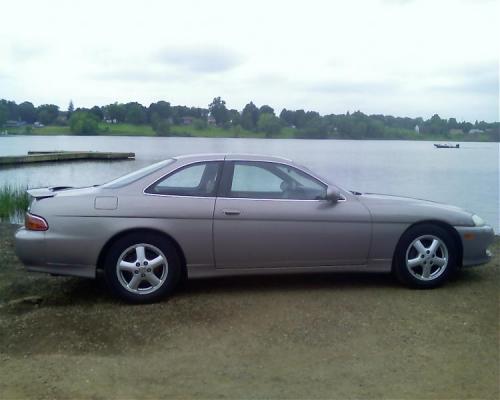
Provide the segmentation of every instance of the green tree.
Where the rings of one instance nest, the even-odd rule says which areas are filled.
[[[37,118],[37,114],[36,110],[34,106],[31,102],[24,102],[20,104],[19,104],[18,108],[19,116],[21,120],[31,124],[35,122]]]
[[[2,99],[0,101],[0,105],[4,110],[5,113],[6,111],[6,120],[16,120],[16,122],[19,118],[18,106],[14,101],[10,101]]]
[[[104,114],[101,108],[97,106],[94,106],[88,111],[92,114],[100,121],[102,121],[104,117]]]
[[[457,129],[458,127],[458,123],[456,119],[454,118],[449,118],[448,121],[448,128],[451,129]]]
[[[241,116],[238,110],[234,109],[230,109],[232,110],[229,110],[229,120],[232,126],[235,126],[240,125],[241,121]]]
[[[70,119],[70,130],[74,133],[80,135],[87,135],[94,134],[98,133],[98,121],[97,117],[93,114],[89,112],[79,111],[75,111],[72,115]]]
[[[71,117],[71,116],[75,110],[74,105],[72,100],[71,99],[68,106],[67,115],[67,116],[68,121]]]
[[[145,107],[139,103],[135,102],[130,102],[125,105],[126,110],[125,121],[132,124],[138,125],[143,124],[147,122],[147,113]]]
[[[279,117],[283,122],[286,126],[295,126],[295,115],[294,111],[284,108],[281,112]]]
[[[253,102],[249,102],[243,109],[241,115],[241,124],[243,128],[249,130],[253,130],[256,128],[260,113],[258,109]]]
[[[42,123],[45,125],[49,125],[55,121],[59,114],[59,108],[57,105],[49,104],[45,104],[37,107],[37,119]]]
[[[156,118],[165,119],[169,119],[172,115],[172,111],[170,103],[165,101],[159,101],[155,103],[151,103],[148,109],[148,113],[150,121],[152,121],[153,116],[156,115]]]
[[[275,115],[274,109],[268,105],[264,105],[259,108],[259,113],[262,114],[268,113],[269,114]]]
[[[8,118],[8,111],[6,106],[4,103],[0,102],[0,129],[5,124]]]
[[[229,121],[229,114],[225,101],[220,98],[222,97],[217,97],[213,99],[212,103],[209,104],[208,108],[210,115],[214,117],[217,125],[223,125]]]
[[[300,129],[299,133],[300,137],[315,139],[322,139],[326,138],[328,134],[327,127],[323,118],[317,117],[307,121],[304,126]]]
[[[106,117],[107,118],[111,120],[115,120],[118,122],[124,122],[127,111],[125,105],[120,103],[115,102],[104,107],[104,113]]]
[[[294,112],[294,124],[298,129],[305,127],[306,123],[307,123],[307,119],[305,111],[303,109],[299,109]]]
[[[446,124],[447,126],[446,120],[441,119],[439,115],[438,114],[434,114],[429,120],[425,121],[425,127],[426,131],[432,134],[445,134],[447,133]]]
[[[277,134],[281,131],[281,122],[279,118],[274,115],[270,113],[265,113],[260,115],[258,121],[257,126],[259,130],[265,132],[267,138]]]

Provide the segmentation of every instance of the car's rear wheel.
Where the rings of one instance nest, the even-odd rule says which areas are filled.
[[[105,275],[108,285],[115,295],[129,302],[138,303],[147,303],[157,301],[171,293],[176,286],[181,275],[181,263],[176,249],[166,238],[150,233],[132,233],[119,239],[110,247],[105,259]]]
[[[411,287],[424,288],[433,288],[442,284],[457,271],[457,247],[452,237],[448,231],[440,226],[429,224],[422,224],[414,227],[405,232],[401,238],[396,251],[394,263],[394,273],[401,282]]]

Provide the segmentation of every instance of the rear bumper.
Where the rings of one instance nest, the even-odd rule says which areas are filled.
[[[45,232],[41,231],[29,231],[22,227],[17,230],[15,237],[15,250],[18,257],[26,267],[27,266],[45,265],[46,261],[45,236]]]
[[[64,275],[94,278],[96,273],[95,266],[81,265],[73,265],[50,263],[47,262],[46,246],[46,232],[40,231],[29,231],[23,227],[18,229],[15,235],[15,248],[16,254],[25,266],[28,271],[48,273],[58,275]]]
[[[488,249],[488,248],[492,243],[494,239],[494,232],[491,226],[486,225],[479,227],[455,227],[460,236],[463,247],[463,259],[462,266],[472,266],[484,264],[490,261],[492,254]]]

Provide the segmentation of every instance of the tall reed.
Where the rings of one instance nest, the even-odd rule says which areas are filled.
[[[26,192],[26,188],[19,187],[15,187],[10,185],[6,185],[0,188],[0,220],[5,220],[9,221],[15,219],[21,219],[23,214],[27,209],[29,205],[29,196]]]

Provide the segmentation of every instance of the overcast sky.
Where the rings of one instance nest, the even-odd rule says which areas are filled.
[[[0,30],[0,97],[20,102],[26,100],[38,103],[55,103],[65,110],[71,98],[77,106],[103,105],[113,102],[139,101],[145,105],[163,99],[175,104],[206,107],[214,96],[221,96],[230,108],[240,109],[251,100],[258,105],[269,104],[279,112],[282,108],[316,110],[323,114],[360,110],[366,113],[378,113],[427,118],[436,113],[443,117],[470,120],[498,121],[500,31],[499,2],[495,0],[382,0],[220,1],[216,0],[138,1],[29,1],[17,0],[3,3]]]

